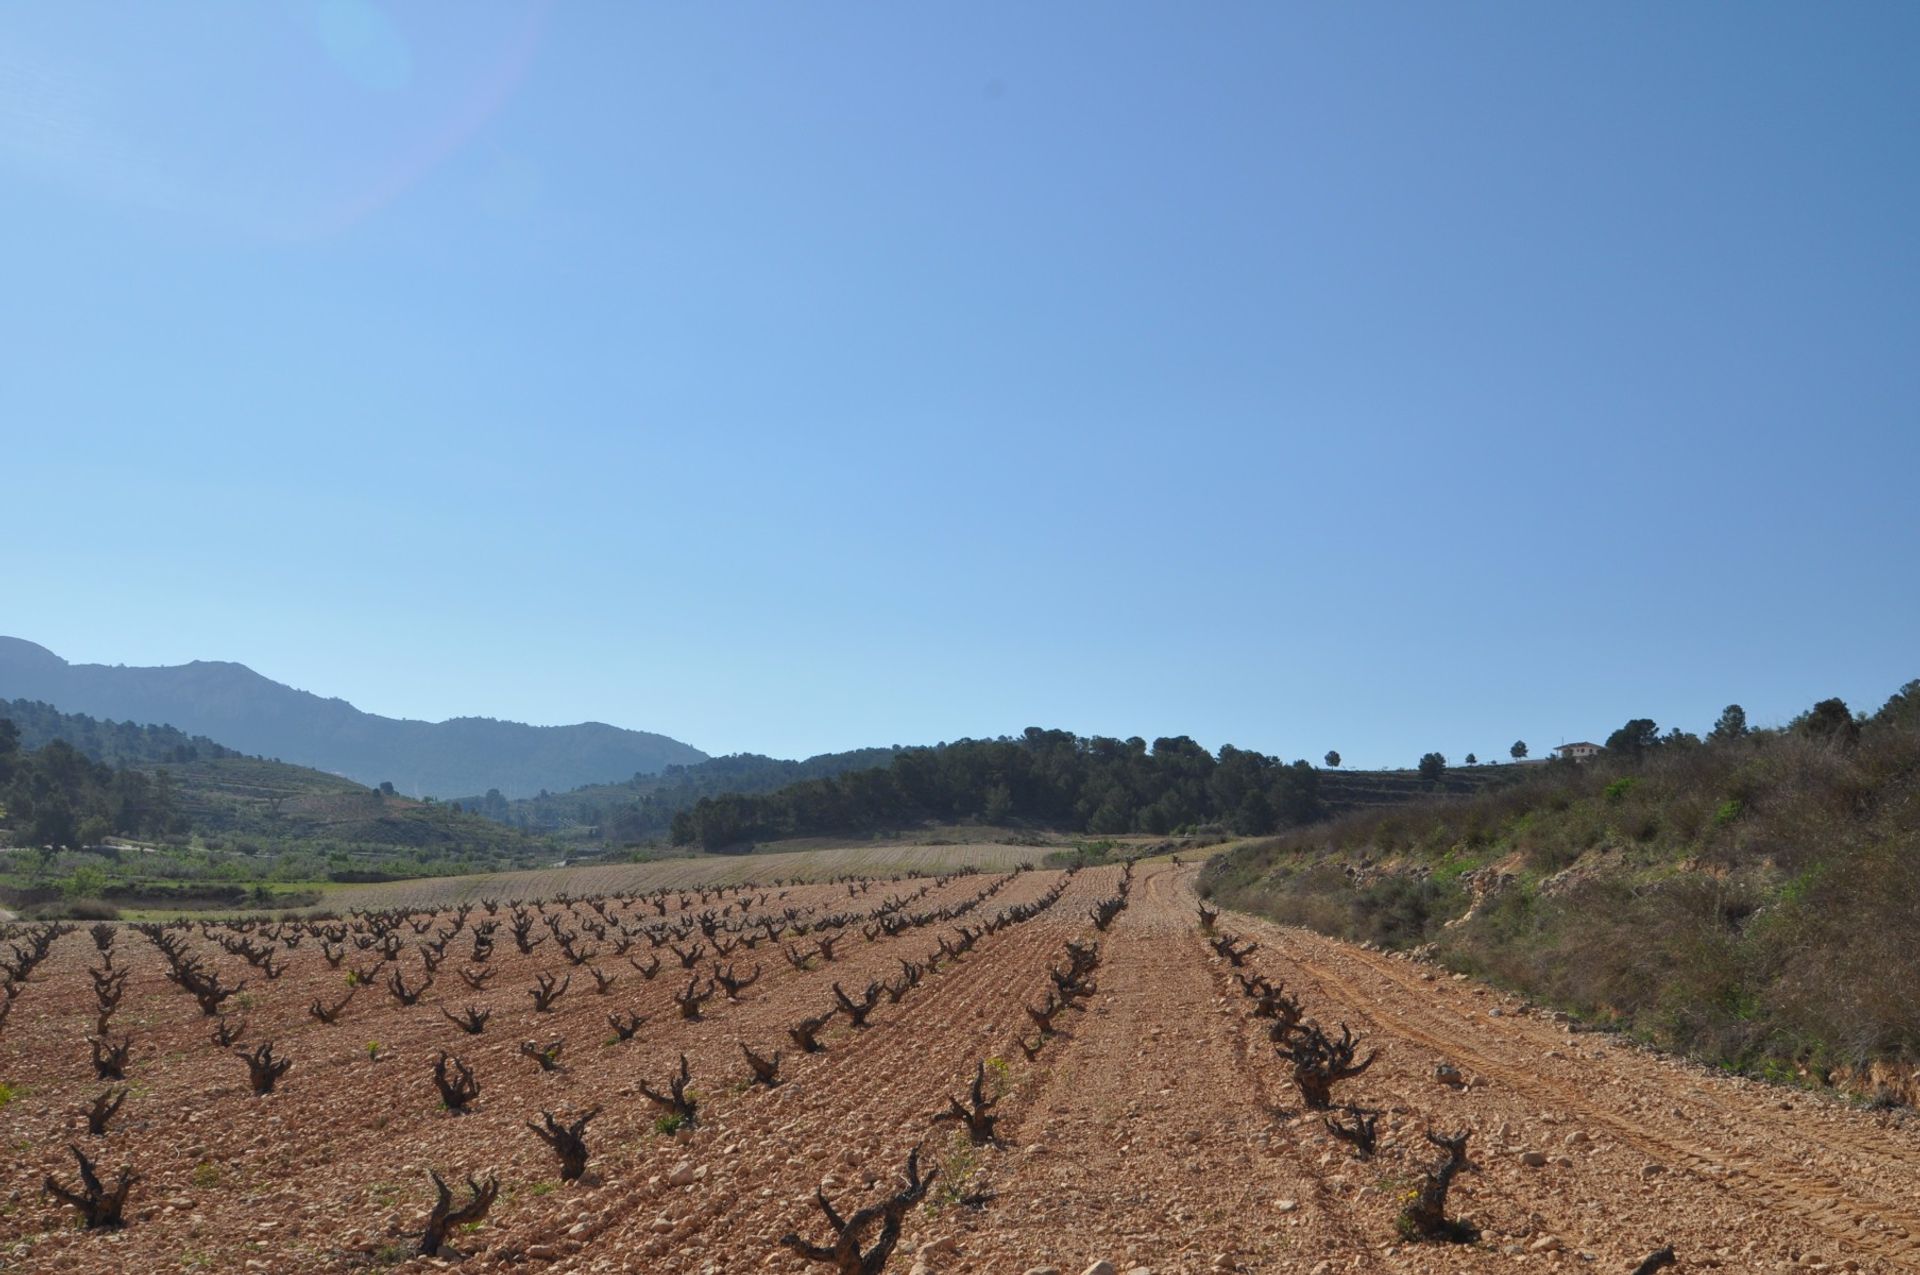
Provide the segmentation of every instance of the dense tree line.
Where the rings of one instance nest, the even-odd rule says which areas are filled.
[[[0,718],[0,821],[14,841],[41,848],[67,848],[93,844],[110,835],[157,836],[186,827],[186,820],[175,807],[167,779],[94,761],[66,741],[56,739],[37,749],[22,748],[20,730],[10,718]]]
[[[171,726],[102,720],[83,714],[67,713],[40,701],[20,699],[0,702],[0,716],[12,721],[17,730],[19,748],[39,749],[56,740],[63,741],[92,760],[116,767],[148,765],[158,763],[183,763],[242,755],[205,737],[190,735]]]
[[[1863,727],[1871,724],[1910,728],[1920,725],[1920,678],[1903,685],[1875,714],[1856,713],[1839,697],[1821,700],[1793,718],[1780,733],[1751,728],[1741,704],[1727,705],[1703,740],[1708,745],[1736,743],[1783,733],[1846,747],[1859,744]],[[1703,738],[1676,726],[1662,733],[1654,720],[1636,717],[1608,735],[1605,748],[1611,758],[1632,760],[1699,747]]]
[[[1013,822],[1105,835],[1138,832],[1160,835],[1191,824],[1223,822],[1242,834],[1258,835],[1311,820],[1322,814],[1318,772],[1305,761],[1288,762],[1224,745],[1217,757],[1185,736],[1154,740],[1077,737],[1070,732],[1029,728],[1022,736],[897,750],[885,766],[803,782],[761,796],[723,795],[702,799],[673,818],[673,840],[718,849],[767,838],[871,831],[925,821]]]

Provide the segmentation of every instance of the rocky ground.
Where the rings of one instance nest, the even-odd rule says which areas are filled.
[[[99,952],[85,928],[62,936],[20,989],[0,1033],[0,1078],[15,1094],[0,1110],[0,1269],[12,1271],[408,1271],[649,1272],[818,1271],[779,1243],[787,1232],[829,1242],[816,1190],[847,1214],[896,1192],[911,1149],[937,1174],[886,1269],[899,1272],[1479,1272],[1508,1269],[1630,1271],[1653,1250],[1672,1244],[1680,1271],[1920,1270],[1920,1173],[1905,1113],[1872,1113],[1699,1070],[1590,1033],[1432,968],[1229,914],[1215,926],[1258,944],[1235,971],[1198,925],[1189,868],[1163,864],[1140,868],[1124,910],[1099,934],[1088,910],[1120,889],[1119,869],[1018,873],[965,916],[870,940],[850,923],[832,961],[796,968],[769,942],[730,954],[739,976],[759,965],[760,980],[684,1022],[671,999],[688,978],[671,949],[637,941],[629,955],[665,964],[651,981],[610,950],[576,968],[548,941],[523,955],[502,923],[487,990],[473,992],[454,972],[470,962],[465,928],[420,1002],[403,1007],[382,984],[397,966],[411,987],[425,977],[415,933],[330,1026],[307,1012],[344,994],[345,970],[377,955],[353,950],[336,970],[308,936],[271,981],[195,927],[189,947],[228,982],[250,980],[228,1006],[247,1046],[269,1038],[294,1066],[263,1098],[144,936],[122,929],[111,946],[128,984],[110,1031],[134,1036],[125,1104],[101,1137],[86,1137],[83,1110],[108,1087],[89,1060]],[[1281,982],[1320,1024],[1349,1027],[1379,1059],[1334,1096],[1379,1112],[1377,1152],[1362,1160],[1306,1109],[1235,974]],[[1063,884],[1051,907],[988,935],[854,1028],[842,1014],[820,1032],[824,1053],[798,1053],[786,1029],[874,979],[889,979],[1003,908],[1045,901]],[[672,900],[664,919],[644,900],[613,903],[614,923],[640,927],[727,905],[752,915],[860,913],[927,883],[881,882],[853,897],[842,884]],[[1471,1134],[1449,1208],[1479,1230],[1473,1243],[1408,1243],[1394,1221],[1438,1153],[1424,1131]],[[123,1229],[89,1232],[41,1191],[44,1176],[75,1182],[74,1143],[110,1178],[124,1164],[136,1170]],[[462,1256],[413,1257],[433,1196],[429,1168],[458,1185],[469,1174],[497,1174],[501,1192],[484,1222],[449,1239]],[[1069,939],[1101,943],[1093,990],[1041,1045],[1023,1006],[1039,1006]],[[593,1109],[586,1176],[563,1184],[554,1155],[525,1125],[545,1110],[568,1120]],[[954,1125],[931,1123],[983,1065],[999,1142],[976,1149]],[[663,1133],[640,1085],[662,1089],[684,1052],[699,1113],[695,1128]],[[467,1115],[444,1111],[429,1074],[441,1049],[471,1064],[482,1088]],[[998,877],[945,880],[905,911],[965,903]],[[783,1056],[776,1088],[751,1086],[742,1047]],[[551,1012],[536,1013],[529,991],[538,973],[573,980]],[[494,1011],[483,1034],[465,1035],[441,1013],[473,1003]],[[619,1009],[648,1016],[634,1040],[615,1043],[606,1015]],[[543,1071],[518,1047],[564,1038],[559,1070]],[[548,907],[577,933],[597,915],[578,902]],[[593,964],[619,977],[602,996],[587,969]]]

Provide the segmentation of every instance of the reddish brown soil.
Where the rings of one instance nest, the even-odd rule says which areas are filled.
[[[1346,1023],[1384,1055],[1337,1096],[1383,1110],[1379,1153],[1362,1162],[1308,1115],[1237,986],[1196,925],[1190,868],[1141,868],[1127,910],[1096,936],[1087,909],[1117,888],[1117,869],[1083,871],[1050,910],[992,935],[856,1030],[836,1019],[821,1055],[796,1054],[785,1028],[831,1007],[833,981],[853,990],[928,956],[951,923],[868,942],[852,928],[832,964],[798,971],[766,944],[733,960],[765,973],[737,1002],[713,1001],[701,1022],[681,1022],[669,998],[686,981],[670,951],[652,983],[611,955],[597,962],[622,977],[606,997],[549,942],[524,956],[501,924],[492,990],[474,994],[457,978],[470,938],[455,937],[437,984],[414,1008],[367,986],[333,1027],[309,1018],[307,1003],[345,990],[310,937],[271,983],[193,930],[192,949],[231,981],[250,975],[247,1044],[270,1038],[295,1064],[272,1096],[252,1097],[242,1063],[207,1040],[209,1025],[145,937],[122,931],[115,963],[132,971],[114,1027],[135,1032],[130,1098],[104,1138],[87,1138],[78,1111],[103,1089],[88,1058],[96,948],[84,928],[57,941],[0,1028],[0,1079],[21,1091],[0,1113],[0,1271],[338,1271],[353,1269],[708,1272],[817,1270],[777,1245],[785,1231],[826,1240],[816,1186],[848,1212],[893,1190],[911,1147],[942,1174],[888,1270],[1078,1273],[1100,1258],[1125,1271],[1462,1272],[1564,1268],[1624,1272],[1662,1243],[1676,1246],[1682,1271],[1920,1270],[1920,1182],[1913,1131],[1903,1121],[1701,1071],[1555,1022],[1484,988],[1414,964],[1230,914],[1219,925],[1260,942],[1245,968],[1285,983],[1323,1024]],[[1407,1191],[1438,1154],[1419,1135],[1426,1129],[1474,1131],[1452,1208],[1482,1229],[1477,1244],[1407,1244],[1393,1227]],[[453,1238],[465,1260],[409,1258],[432,1199],[426,1171],[497,1173],[504,1189],[483,1226]],[[139,1169],[124,1230],[88,1233],[40,1191],[43,1174],[74,1180],[70,1139],[110,1170]],[[1105,954],[1088,1008],[1059,1015],[1059,1033],[1030,1063],[1016,1046],[1068,939],[1098,938]],[[985,1058],[995,1060],[1002,1145],[972,1151],[950,1125],[929,1124]],[[560,1185],[553,1156],[523,1122],[598,1106],[587,1179]],[[663,1136],[638,1083],[661,1087],[685,1051],[702,1109],[698,1130]],[[428,1074],[443,1047],[472,1063],[483,1087],[471,1114],[444,1113]],[[861,912],[923,883],[902,881],[850,899],[844,886],[796,886],[774,905]],[[1058,874],[1022,873],[963,921],[973,924],[1047,892]],[[785,1054],[778,1089],[749,1089],[740,1043]],[[574,976],[553,1013],[536,1015],[526,990],[540,971]],[[484,1035],[464,1036],[438,1012],[473,1001],[495,1009]],[[516,1047],[564,1035],[563,1071],[543,1075]],[[612,1045],[604,1015],[619,1007],[653,1016],[634,1041]],[[992,877],[942,883],[911,911],[972,898]],[[1457,1089],[1434,1078],[1445,1061],[1470,1083]],[[616,915],[646,922],[652,907],[622,903]],[[405,926],[408,981],[422,973]]]

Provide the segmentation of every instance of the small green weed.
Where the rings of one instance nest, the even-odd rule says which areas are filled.
[[[978,1168],[978,1151],[963,1132],[956,1130],[948,1145],[947,1152],[939,1167],[939,1176],[925,1206],[927,1216],[936,1216],[944,1210],[967,1202],[971,1194],[968,1187]]]
[[[1007,1060],[997,1057],[990,1057],[985,1062],[985,1071],[990,1083],[993,1098],[997,1099],[1005,1096],[1011,1088],[1010,1069]]]

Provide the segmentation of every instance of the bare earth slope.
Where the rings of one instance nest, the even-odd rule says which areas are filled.
[[[491,987],[475,993],[456,977],[471,940],[460,930],[434,987],[411,1008],[369,985],[332,1027],[312,1020],[307,1004],[345,991],[312,937],[285,954],[286,974],[268,981],[194,929],[191,949],[254,997],[245,1044],[269,1037],[296,1063],[272,1096],[253,1098],[241,1063],[206,1040],[209,1024],[142,936],[122,930],[114,949],[129,982],[113,1028],[135,1034],[129,1099],[104,1138],[88,1138],[76,1112],[106,1087],[88,1061],[95,945],[84,929],[61,938],[20,991],[0,1035],[0,1080],[22,1090],[0,1113],[11,1156],[0,1172],[0,1270],[434,1270],[410,1253],[432,1198],[425,1173],[498,1172],[504,1189],[483,1226],[454,1236],[465,1271],[819,1271],[777,1245],[786,1231],[826,1240],[816,1187],[846,1213],[893,1190],[911,1147],[941,1175],[887,1270],[1078,1273],[1100,1258],[1124,1271],[1457,1272],[1567,1268],[1623,1273],[1663,1243],[1677,1247],[1681,1271],[1920,1270],[1920,1172],[1906,1122],[1716,1075],[1563,1027],[1481,987],[1402,961],[1229,913],[1217,925],[1259,943],[1242,970],[1283,982],[1323,1024],[1348,1023],[1381,1058],[1336,1095],[1383,1111],[1379,1153],[1360,1161],[1307,1113],[1228,968],[1197,928],[1190,867],[1140,868],[1125,911],[1097,934],[1088,911],[1119,888],[1120,870],[961,877],[933,886],[908,912],[979,900],[966,915],[868,939],[849,923],[832,959],[795,967],[773,943],[731,953],[739,975],[761,966],[761,980],[684,1022],[670,999],[687,979],[672,948],[636,940],[629,955],[666,964],[651,981],[605,950],[593,963],[620,976],[605,996],[548,941],[522,955],[502,919]],[[610,903],[613,917],[638,927],[728,906],[758,915],[859,913],[929,883],[877,883],[859,895],[826,883],[761,894]],[[1407,1190],[1436,1156],[1421,1130],[1474,1131],[1451,1207],[1483,1230],[1477,1245],[1406,1244],[1393,1229]],[[816,1055],[795,1051],[786,1028],[834,1007],[833,991],[893,977],[1005,908],[1048,901],[1051,907],[981,938],[894,1001],[882,995],[865,1028],[834,1018]],[[73,1180],[72,1139],[110,1169],[139,1168],[125,1231],[86,1234],[39,1192],[43,1174]],[[1096,991],[1028,1061],[1037,1034],[1022,1005],[1037,1006],[1069,939],[1101,942]],[[998,1103],[1000,1146],[973,1149],[950,1126],[929,1123],[985,1060]],[[597,1107],[587,1178],[567,1185],[524,1121]],[[697,1130],[660,1134],[639,1083],[660,1087],[685,1053],[700,1107]],[[443,1111],[427,1074],[441,1048],[471,1062],[483,1088],[467,1116]],[[777,1089],[749,1087],[741,1046],[784,1055]],[[563,1070],[545,1074],[517,1051],[521,1040],[564,1037]],[[537,972],[574,980],[551,1013],[537,1014],[527,993]],[[495,1012],[483,1035],[465,1036],[438,1011],[473,1002]],[[605,1014],[628,1007],[650,1017],[634,1041],[612,1044]],[[425,976],[410,926],[397,963],[410,985]],[[548,906],[570,930],[591,926],[596,913],[581,903]],[[1442,1061],[1464,1074],[1458,1088],[1434,1077]]]

